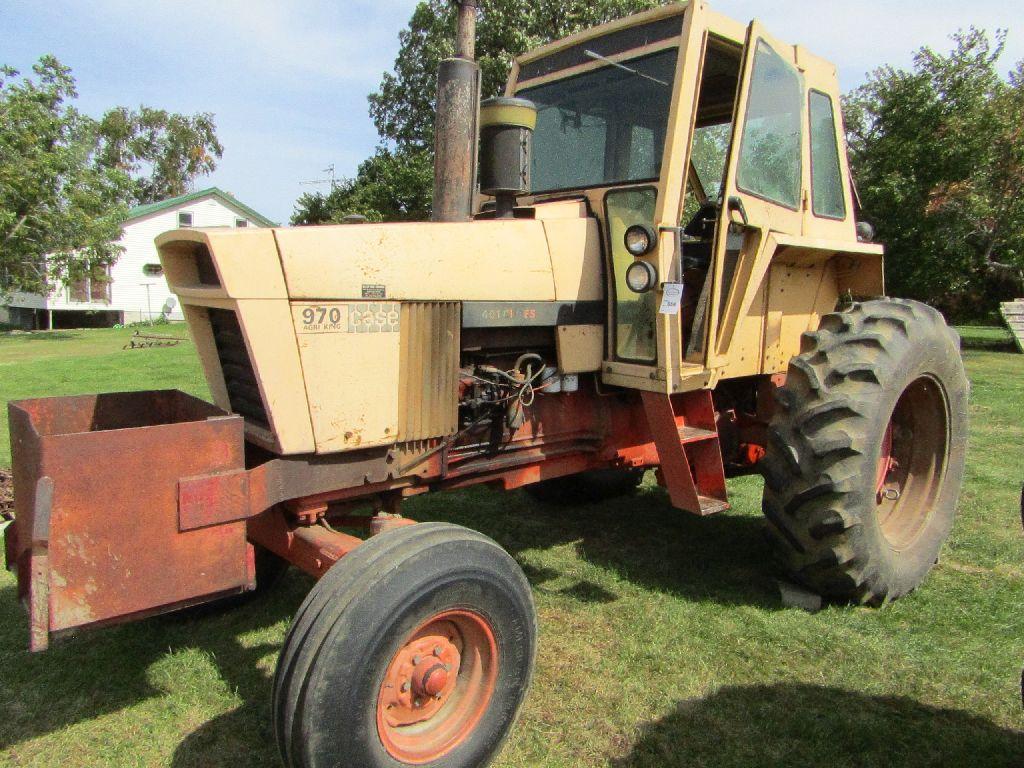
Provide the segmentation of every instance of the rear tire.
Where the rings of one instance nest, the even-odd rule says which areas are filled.
[[[952,526],[964,471],[969,386],[959,352],[959,338],[935,309],[913,301],[886,299],[854,305],[850,310],[824,316],[819,331],[804,335],[802,353],[791,362],[786,386],[779,391],[779,407],[770,427],[768,452],[761,464],[766,479],[763,506],[771,539],[782,562],[797,581],[830,599],[876,605],[907,594],[919,585],[930,571]]]
[[[592,503],[632,495],[643,481],[644,471],[636,469],[604,469],[590,471],[545,481],[528,486],[524,490],[531,496],[541,502],[570,505]]]
[[[331,568],[305,599],[285,640],[274,680],[273,722],[284,764],[290,768],[391,768],[411,764],[450,768],[484,766],[497,754],[519,712],[531,680],[536,644],[536,619],[529,585],[515,561],[488,537],[449,524],[428,523],[396,529],[373,537]]]

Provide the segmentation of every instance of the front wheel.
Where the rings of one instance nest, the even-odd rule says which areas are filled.
[[[782,561],[799,582],[831,599],[876,604],[899,597],[918,587],[933,566],[952,526],[964,471],[969,386],[959,352],[959,339],[936,310],[917,302],[887,299],[867,302],[823,318],[819,331],[805,335],[802,353],[791,362],[786,385],[779,393],[779,407],[770,427],[768,453],[762,464],[766,480],[763,506],[772,540]]]
[[[486,765],[498,753],[523,703],[532,675],[536,644],[536,621],[529,585],[515,561],[490,539],[461,527],[428,522],[394,530],[372,538],[336,564],[311,591],[289,631],[279,659],[274,686],[274,725],[284,763],[291,768],[393,768],[406,765],[467,768]]]

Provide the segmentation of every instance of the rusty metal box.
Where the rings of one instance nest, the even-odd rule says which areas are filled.
[[[164,612],[248,590],[255,584],[253,553],[246,539],[246,522],[232,522],[184,531],[179,523],[179,479],[244,469],[243,420],[212,405],[175,390],[26,400],[8,404],[17,520],[7,534],[7,565],[18,574],[19,595],[29,608],[31,649],[43,650],[53,635],[79,628],[104,625]]]

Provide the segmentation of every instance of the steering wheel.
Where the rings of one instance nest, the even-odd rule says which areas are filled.
[[[702,240],[713,240],[722,204],[718,201],[706,200],[684,228],[684,234]]]

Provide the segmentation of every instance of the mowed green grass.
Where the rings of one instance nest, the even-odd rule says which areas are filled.
[[[6,402],[27,398],[88,394],[102,392],[176,388],[207,399],[209,393],[185,324],[172,324],[136,329],[69,330],[39,333],[0,333],[0,468],[10,467]],[[177,347],[124,350],[136,332],[185,339]]]
[[[1024,355],[969,350],[965,355],[973,387],[969,464],[960,517],[940,564],[918,592],[881,610],[832,607],[814,615],[782,606],[761,528],[758,479],[732,481],[733,512],[703,521],[675,511],[649,479],[639,497],[572,509],[537,504],[521,492],[503,495],[483,490],[416,499],[407,514],[421,520],[447,520],[481,530],[503,544],[522,564],[533,586],[541,630],[536,677],[521,720],[496,764],[505,768],[572,766],[747,768],[754,766],[1024,766],[1024,737],[1019,684],[1024,655],[1024,547],[1018,510],[1024,463]],[[0,578],[0,764],[14,766],[184,766],[236,768],[279,765],[269,724],[270,682],[282,636],[312,581],[294,571],[270,595],[240,608],[167,617],[87,634],[35,657],[25,652],[26,621],[9,574]],[[174,386],[202,395],[206,389],[190,347],[122,352],[128,332],[88,331],[57,338],[0,337],[0,398]],[[0,465],[8,463],[4,439]]]

